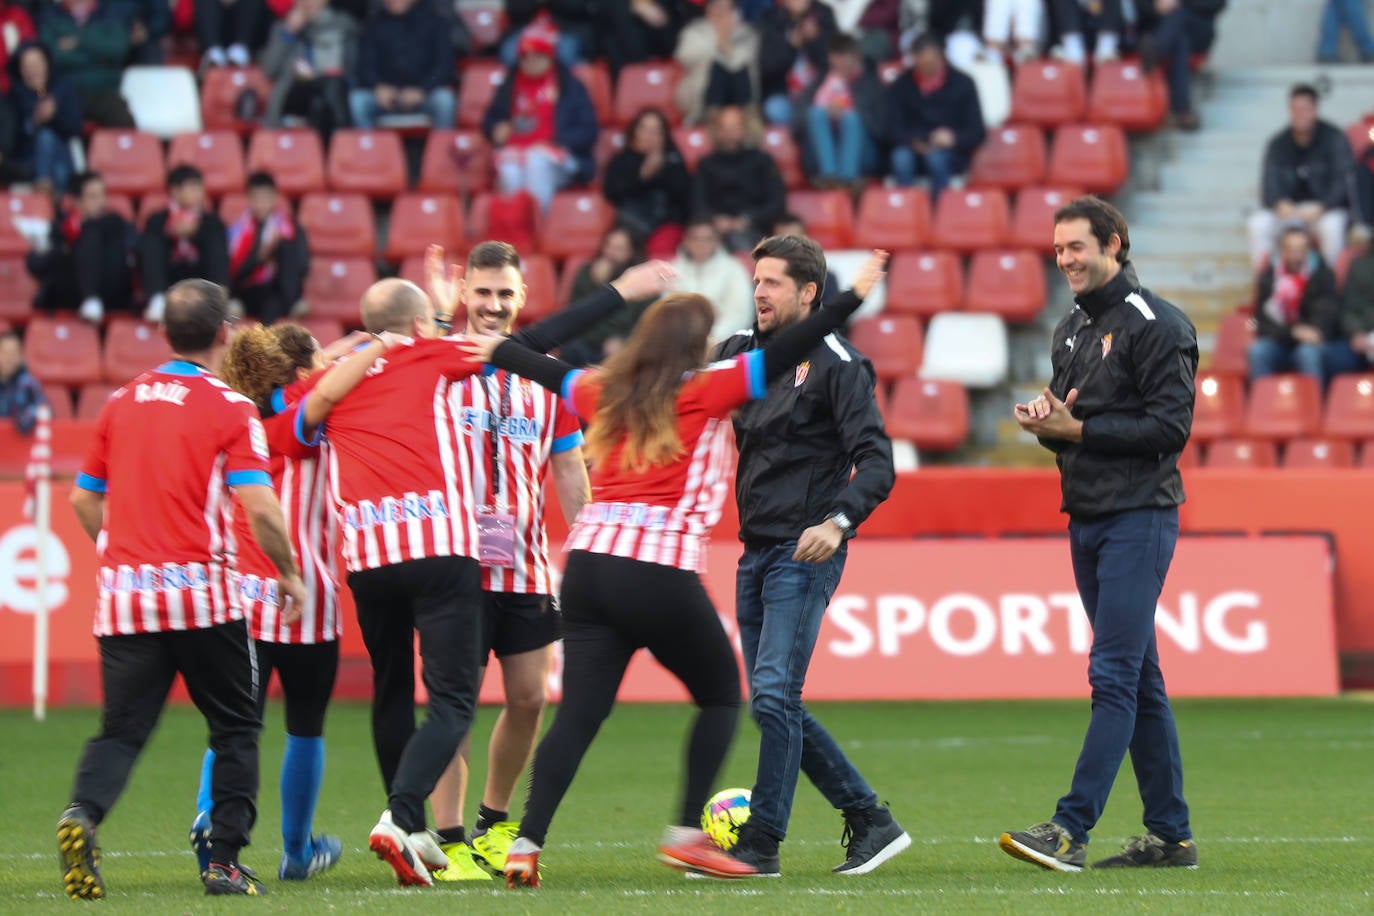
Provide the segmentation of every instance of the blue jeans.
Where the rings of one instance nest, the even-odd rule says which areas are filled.
[[[36,180],[49,180],[58,194],[64,194],[73,171],[73,162],[70,149],[65,139],[51,128],[41,127],[34,134],[30,165]]]
[[[1159,663],[1155,624],[1156,605],[1172,558],[1179,531],[1178,509],[1146,509],[1121,512],[1090,521],[1071,519],[1069,529],[1072,564],[1077,587],[1094,633],[1088,665],[1093,708],[1069,793],[1060,799],[1053,819],[1083,843],[1100,817],[1125,754],[1129,751],[1144,809],[1144,824],[1154,835],[1171,842],[1190,838],[1189,811],[1183,796],[1182,764],[1178,736]]]
[[[1348,29],[1362,56],[1367,57],[1374,56],[1374,39],[1371,35],[1363,0],[1327,0],[1322,15],[1317,51],[1318,59],[1333,59],[1339,56],[1339,35],[1342,24]]]
[[[498,188],[503,193],[509,194],[522,190],[529,192],[536,201],[542,211],[546,211],[555,193],[570,183],[577,173],[577,163],[570,154],[558,160],[539,149],[527,150],[522,160],[514,158],[501,159],[497,167]]]
[[[1325,377],[1328,381],[1340,374],[1370,371],[1370,363],[1367,357],[1356,352],[1345,338],[1326,342],[1322,348],[1323,366]]]
[[[1265,376],[1284,372],[1297,371],[1314,377],[1320,386],[1326,383],[1324,344],[1290,344],[1266,337],[1260,337],[1251,343],[1248,350],[1249,381]]]
[[[1177,113],[1191,112],[1191,55],[1209,51],[1215,37],[1215,27],[1212,19],[1197,15],[1181,5],[1161,20],[1155,32],[1158,51],[1165,62],[1170,111]]]
[[[432,127],[437,129],[454,127],[455,122],[456,96],[449,87],[439,87],[429,91],[419,108],[403,112],[398,109],[391,112],[385,111],[377,104],[374,92],[370,89],[354,89],[349,92],[349,108],[354,128],[372,129],[380,117],[394,113],[421,113],[428,117]]]
[[[762,107],[762,114],[767,124],[774,125],[790,125],[792,120],[792,102],[789,96],[782,94],[775,94],[764,99]]]
[[[842,574],[847,551],[844,545],[826,563],[812,564],[791,559],[798,543],[794,540],[763,548],[746,548],[738,567],[736,612],[750,692],[750,711],[761,732],[758,768],[751,800],[751,822],[781,839],[788,826],[799,772],[804,772],[831,805],[840,810],[867,808],[876,804],[878,798],[825,728],[808,712],[802,701],[802,688],[827,605]]]
[[[852,182],[873,169],[876,152],[859,114],[852,110],[846,112],[837,120],[833,120],[828,110],[819,106],[811,106],[807,114],[807,135],[815,161],[817,177]]]
[[[908,186],[914,184],[919,168],[929,179],[932,200],[949,184],[952,177],[964,173],[968,164],[967,159],[956,150],[943,148],[929,148],[925,154],[918,154],[909,146],[899,146],[893,149],[891,156],[891,169],[897,185]]]

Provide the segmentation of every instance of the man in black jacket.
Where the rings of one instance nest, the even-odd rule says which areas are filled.
[[[772,383],[765,398],[740,408],[733,421],[740,455],[735,488],[745,549],[738,568],[736,611],[750,693],[750,711],[762,734],[750,818],[741,828],[733,854],[765,875],[780,874],[778,845],[786,834],[799,772],[803,770],[830,803],[844,813],[847,859],[832,870],[846,874],[866,874],[909,846],[910,839],[831,736],[801,703],[804,680],[825,611],[843,570],[849,538],[890,491],[894,481],[891,445],[874,399],[875,374],[870,363],[840,336],[831,334],[788,374]],[[718,360],[764,345],[778,330],[803,319],[819,300],[827,269],[823,251],[813,240],[795,236],[767,238],[754,249],[756,325],[725,340],[716,351]],[[882,275],[887,253],[876,252],[860,271],[850,295],[865,296]]]
[[[984,139],[986,132],[976,87],[970,77],[947,63],[939,37],[925,33],[913,43],[914,67],[897,78],[888,89],[888,139],[892,141],[891,165],[893,177],[900,186],[913,185],[919,172],[928,176],[933,199],[949,184],[951,178],[966,171],[974,152]]]
[[[825,69],[830,38],[839,31],[834,12],[828,4],[819,0],[779,0],[776,6],[766,8],[758,21],[760,42],[759,67],[764,116],[770,124],[790,124],[794,119],[793,105],[818,73]]]
[[[427,116],[433,128],[452,128],[455,122],[456,97],[451,87],[455,57],[450,29],[428,3],[421,4],[413,0],[383,0],[381,9],[368,19],[361,31],[353,88],[349,94],[349,106],[355,128],[373,128],[381,117],[394,114],[420,113]]]
[[[770,155],[747,142],[749,128],[742,108],[731,106],[718,110],[712,129],[713,151],[701,159],[693,176],[692,197],[692,215],[710,218],[731,252],[747,250],[760,240],[767,230],[784,212],[785,190],[776,162]]]
[[[228,285],[229,263],[226,230],[218,215],[207,208],[202,173],[193,166],[183,165],[172,168],[167,177],[169,199],[167,208],[149,216],[139,241],[139,251],[143,290],[148,299],[145,319],[155,322],[162,322],[165,308],[165,292],[169,286],[184,279],[198,278],[222,285]]]
[[[1215,21],[1226,5],[1226,0],[1155,0],[1138,5],[1140,29],[1145,33],[1140,42],[1142,56],[1149,61],[1156,56],[1163,59],[1169,94],[1169,108],[1172,125],[1182,130],[1194,131],[1200,128],[1200,121],[1191,103],[1192,55],[1208,53],[1216,36]]]
[[[40,283],[34,307],[47,311],[76,309],[83,320],[99,324],[110,312],[131,311],[134,291],[133,268],[137,234],[134,226],[120,215],[109,210],[105,183],[97,172],[84,172],[72,178],[67,189],[69,196],[75,200],[75,208],[59,210],[52,224],[49,249],[43,253],[33,252],[27,256],[28,270]]]
[[[1096,197],[1072,200],[1055,214],[1054,245],[1058,265],[1075,296],[1076,308],[1057,325],[1052,344],[1053,379],[1040,398],[1014,407],[1015,420],[1057,455],[1075,580],[1094,635],[1088,664],[1093,711],[1068,794],[1060,799],[1052,820],[1000,836],[999,844],[1008,854],[1052,870],[1075,872],[1085,867],[1088,834],[1100,817],[1123,759],[1129,749],[1142,796],[1147,834],[1132,840],[1121,854],[1096,863],[1092,867],[1197,866],[1198,859],[1182,789],[1182,767],[1178,737],[1159,664],[1154,623],[1156,606],[1178,537],[1178,505],[1185,499],[1177,462],[1191,430],[1198,351],[1194,326],[1180,309],[1140,286],[1128,261],[1129,237],[1125,220],[1115,208]]]
[[[1326,366],[1328,350],[1338,350],[1343,341],[1339,297],[1333,271],[1312,251],[1310,237],[1302,226],[1289,226],[1281,235],[1276,253],[1258,277],[1253,308],[1258,334],[1247,351],[1250,381],[1266,375],[1295,370],[1311,376],[1323,387],[1328,376]]]

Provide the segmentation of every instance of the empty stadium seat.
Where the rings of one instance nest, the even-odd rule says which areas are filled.
[[[101,353],[98,335],[95,328],[69,314],[60,314],[55,316],[34,315],[28,325],[24,340],[25,362],[34,375],[43,382],[73,386],[101,380]]]
[[[111,319],[107,327],[102,360],[104,380],[115,385],[121,385],[172,358],[172,349],[158,325],[123,316]]]
[[[1231,437],[1241,434],[1245,413],[1245,390],[1243,376],[1213,372],[1200,372],[1196,378],[1196,389],[1191,438],[1204,443],[1211,440]]]
[[[886,188],[872,185],[863,191],[859,199],[853,237],[854,247],[866,249],[882,249],[895,252],[923,245],[929,237],[931,229],[931,210],[929,196],[924,188]]]
[[[505,13],[501,2],[492,3],[464,3],[456,5],[456,11],[462,19],[472,39],[472,48],[478,52],[486,51],[496,47],[505,33],[507,24]]]
[[[1311,438],[1303,438],[1288,442],[1283,451],[1283,467],[1290,468],[1339,469],[1352,467],[1355,462],[1355,446],[1351,441],[1343,439]]]
[[[840,190],[795,190],[787,193],[786,200],[787,210],[799,217],[806,230],[807,235],[814,240],[824,249],[843,249],[852,247],[853,223],[853,214],[851,198],[848,192]]]
[[[986,138],[973,155],[968,174],[968,184],[972,187],[990,187],[1011,191],[1040,182],[1045,174],[1047,157],[1044,133],[1037,125],[1007,125],[989,131]]]
[[[302,198],[297,216],[297,220],[305,232],[311,253],[315,255],[374,257],[376,246],[376,231],[372,206],[363,194],[328,193],[317,192],[307,194]]]
[[[773,158],[779,169],[785,188],[790,189],[802,188],[805,184],[806,178],[802,168],[801,154],[789,128],[781,125],[772,125],[765,128],[760,147]]]
[[[1027,187],[1020,190],[1016,195],[1011,221],[1011,227],[1008,242],[1013,247],[1029,249],[1050,254],[1053,250],[1053,235],[1054,215],[1057,210],[1082,194],[1078,189],[1039,187]]]
[[[0,257],[0,321],[13,326],[23,325],[32,317],[33,301],[37,291],[37,283],[29,273],[22,257]]]
[[[846,335],[851,343],[871,361],[879,380],[885,382],[914,375],[921,363],[923,343],[922,324],[912,315],[883,315],[853,320],[850,324]]]
[[[53,216],[53,203],[50,195],[34,192],[24,193],[0,191],[0,256],[22,256],[27,254],[38,240],[46,241],[50,235]]]
[[[48,382],[42,385],[42,391],[50,407],[52,420],[69,420],[74,418],[75,414],[72,389],[66,385]]]
[[[403,260],[398,268],[397,275],[400,279],[410,281],[423,288],[425,284],[425,270],[424,263],[425,259],[423,255],[409,256]]]
[[[1374,439],[1374,374],[1345,374],[1337,376],[1331,380],[1326,396],[1325,409],[1321,429],[1325,436],[1352,439]]]
[[[604,125],[613,123],[614,115],[613,89],[609,68],[603,60],[579,63],[573,69],[573,73],[582,83],[587,90],[597,115],[598,124]]]
[[[492,184],[492,156],[490,146],[478,130],[430,130],[425,143],[416,190],[439,193],[475,193],[487,190]]]
[[[712,150],[709,133],[705,127],[692,127],[680,126],[673,129],[672,138],[682,157],[685,165],[689,172],[695,171],[698,162]]]
[[[326,347],[342,338],[346,334],[344,321],[332,317],[316,315],[283,318],[278,324],[291,324],[299,326],[309,331],[321,347]],[[358,321],[355,316],[354,324]],[[355,315],[357,311],[355,306]]]
[[[625,143],[624,132],[618,128],[607,127],[600,130],[593,151],[593,158],[597,177],[595,181],[599,183],[601,175],[604,175],[610,160],[619,152],[624,149]]]
[[[990,388],[1001,384],[1006,379],[1009,367],[1009,346],[1006,325],[998,315],[947,312],[933,316],[926,331],[924,356],[920,371],[921,378],[951,380],[972,388]]]
[[[166,140],[179,133],[202,131],[201,103],[195,77],[189,68],[178,66],[128,66],[121,73],[119,93],[125,99],[138,130],[148,132]]]
[[[165,192],[159,191],[143,195],[139,200],[134,221],[136,227],[139,231],[143,230],[149,217],[156,212],[167,209],[169,198]]]
[[[90,139],[87,154],[88,168],[100,172],[109,191],[137,196],[154,191],[163,191],[166,183],[166,170],[161,143],[156,135],[137,131],[108,128],[96,129]]]
[[[96,420],[105,404],[116,389],[116,386],[102,382],[84,384],[78,391],[76,404],[75,419],[86,420]]]
[[[1217,372],[1244,376],[1248,374],[1248,348],[1255,338],[1255,331],[1251,324],[1252,318],[1249,312],[1238,310],[1223,317],[1218,325],[1211,361],[1211,369]]]
[[[206,193],[217,199],[226,193],[244,190],[246,179],[242,141],[233,131],[222,129],[197,133],[182,133],[173,137],[168,148],[167,163],[168,169],[184,164],[191,165],[202,171]]]
[[[345,129],[335,131],[330,142],[326,167],[326,173],[329,186],[333,191],[362,193],[374,199],[390,198],[404,191],[407,185],[407,172],[400,136],[392,131]]]
[[[309,305],[311,318],[333,320],[352,326],[359,326],[359,306],[362,295],[377,278],[376,269],[371,257],[342,257],[336,258],[314,257],[311,261],[302,296]]]
[[[244,136],[258,128],[255,122],[241,120],[238,116],[238,100],[244,92],[250,91],[256,94],[259,100],[257,111],[262,112],[272,92],[272,84],[259,68],[250,66],[245,68],[222,67],[210,68],[204,75],[200,93],[200,107],[204,130],[228,129]]]
[[[1284,440],[1316,435],[1321,424],[1321,392],[1317,381],[1312,377],[1297,373],[1286,373],[1259,377],[1252,383],[1247,405],[1244,432],[1249,437],[1267,440]]]
[[[539,250],[557,260],[576,255],[591,255],[598,249],[602,237],[611,227],[615,218],[615,209],[597,193],[577,190],[567,190],[556,193],[540,225],[541,237]]]
[[[968,311],[997,314],[1010,322],[1027,322],[1035,319],[1044,307],[1046,294],[1046,281],[1042,258],[1033,251],[998,250],[977,252],[970,261],[964,306]]]
[[[682,119],[676,103],[676,87],[681,75],[676,61],[650,61],[641,63],[631,63],[622,67],[616,81],[613,104],[612,122],[621,126],[627,125],[638,112],[646,108],[654,108],[662,112],[671,124],[676,124]]]
[[[1115,193],[1129,176],[1129,158],[1124,134],[1118,126],[1107,124],[1063,126],[1056,130],[1052,144],[1047,181],[1052,184],[1077,185],[1089,192],[1108,195]]]
[[[459,82],[459,90],[457,104],[457,126],[461,128],[480,129],[491,102],[506,76],[506,68],[496,59],[470,58],[463,67]]]
[[[247,167],[249,172],[265,171],[273,175],[280,191],[284,194],[293,197],[325,189],[325,176],[322,146],[318,133],[308,129],[262,129],[253,133],[248,146]]]
[[[973,190],[946,189],[941,194],[936,205],[933,245],[966,253],[1000,247],[1005,243],[1009,225],[1009,209],[1005,193],[997,189]]]
[[[960,447],[969,434],[969,400],[967,390],[957,382],[913,377],[897,379],[886,404],[885,419],[888,435],[895,439],[910,440],[919,450],[935,452],[951,451]]]
[[[549,316],[567,304],[559,301],[557,297],[558,285],[557,271],[551,258],[541,254],[521,254],[521,270],[526,288],[526,300],[519,317],[520,324],[533,323]]]
[[[936,250],[927,252],[901,251],[894,254],[889,264],[886,279],[886,309],[893,312],[910,314],[925,318],[944,312],[959,309],[963,301],[963,278],[959,259],[953,252]]]
[[[498,192],[485,192],[477,194],[471,199],[465,222],[468,239],[473,242],[494,239],[509,243],[522,253],[531,252],[536,248],[538,209],[537,202],[524,190],[509,194],[502,194]]]
[[[1277,466],[1277,445],[1273,442],[1245,438],[1237,439],[1228,438],[1212,442],[1205,449],[1203,466],[1207,468],[1271,468]]]
[[[397,197],[392,206],[384,259],[397,264],[407,256],[422,255],[429,244],[441,244],[450,257],[456,259],[466,254],[468,247],[465,235],[463,213],[457,198],[451,195],[407,193]]]
[[[1127,131],[1146,132],[1155,130],[1162,124],[1168,109],[1167,88],[1162,71],[1158,68],[1148,74],[1137,61],[1098,61],[1094,66],[1088,101],[1087,118],[1090,122],[1113,124]]]
[[[1011,120],[1018,123],[1030,123],[1048,127],[1056,127],[1080,120],[1086,109],[1086,88],[1082,69],[1074,64],[1056,60],[1042,60],[1024,62],[1016,68],[1012,86]]]
[[[1362,154],[1374,141],[1374,115],[1367,114],[1360,119],[1348,125],[1345,129],[1346,135],[1355,156],[1359,158]]]

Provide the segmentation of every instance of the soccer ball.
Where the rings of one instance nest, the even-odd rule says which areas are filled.
[[[722,850],[727,850],[734,846],[738,839],[738,828],[749,818],[750,812],[751,793],[749,789],[733,788],[718,792],[707,803],[702,813],[701,824],[703,830]]]

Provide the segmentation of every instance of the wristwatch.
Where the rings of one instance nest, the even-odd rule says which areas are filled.
[[[831,521],[840,529],[842,533],[847,534],[852,530],[852,524],[847,515],[842,512],[836,512],[826,517],[826,520]]]

